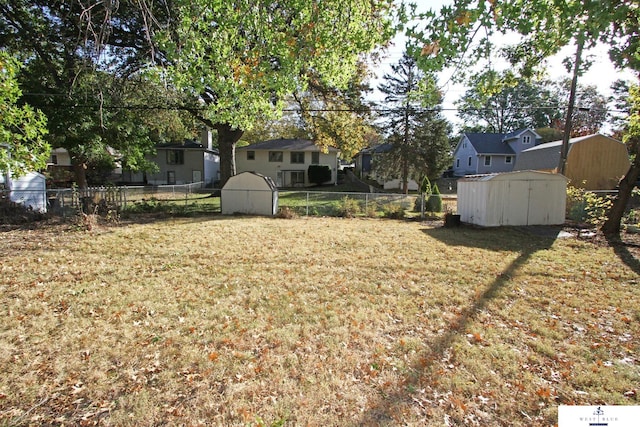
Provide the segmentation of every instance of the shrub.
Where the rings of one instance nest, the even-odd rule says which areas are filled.
[[[331,181],[331,170],[329,166],[321,165],[310,165],[308,169],[308,176],[309,182],[313,183],[317,185],[320,185],[326,182]]]
[[[405,218],[405,210],[402,204],[397,203],[393,203],[385,206],[383,213],[384,217],[394,219],[401,219]]]
[[[442,212],[443,206],[442,197],[439,191],[437,184],[435,184],[431,187],[431,193],[424,193],[418,196],[415,201],[414,206],[414,212],[421,212],[423,198],[427,198],[424,207],[426,212]]]
[[[361,210],[360,206],[357,200],[348,197],[344,197],[340,202],[340,203],[337,207],[336,211],[337,216],[348,218],[352,218],[359,214]]]
[[[442,212],[442,197],[437,184],[434,184],[432,188],[432,194],[428,197],[425,209],[430,212]]]
[[[378,213],[379,206],[378,206],[377,202],[373,201],[369,201],[367,204],[365,211],[365,215],[368,217],[372,218],[376,218],[379,216]]]
[[[278,211],[276,215],[277,218],[287,219],[291,219],[298,218],[299,216],[297,212],[293,209],[288,207],[281,207]]]
[[[601,225],[606,219],[606,215],[612,204],[610,196],[602,196],[584,189],[568,186],[567,190],[566,217],[574,221],[583,222],[596,227]]]

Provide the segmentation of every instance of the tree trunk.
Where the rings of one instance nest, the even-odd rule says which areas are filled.
[[[408,194],[408,190],[409,170],[408,162],[406,158],[403,158],[402,165],[402,191],[405,195]]]
[[[640,175],[640,158],[637,152],[635,158],[628,172],[620,182],[618,194],[614,199],[613,204],[610,210],[607,218],[601,228],[602,232],[607,235],[615,235],[620,233],[621,223],[633,189]]]
[[[237,142],[241,137],[243,135],[244,131],[240,129],[235,129],[227,124],[217,124],[215,128],[218,134],[218,147],[220,159],[220,188],[222,188],[229,178],[236,174],[235,155],[235,147]]]
[[[74,174],[75,183],[79,189],[84,189],[88,188],[88,185],[86,177],[86,169],[87,167],[85,162],[80,159],[73,157],[71,161]]]

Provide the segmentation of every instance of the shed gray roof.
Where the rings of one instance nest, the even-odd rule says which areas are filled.
[[[282,139],[275,139],[261,142],[237,148],[237,150],[271,150],[294,151],[321,151],[321,147],[317,146],[313,141],[301,139]],[[328,147],[328,152],[336,152],[340,150],[333,147]]]
[[[541,144],[523,151],[518,156],[514,165],[514,170],[541,169],[554,169],[559,166],[560,154],[563,140],[559,140]],[[569,139],[569,149],[574,144],[594,137],[601,134],[593,134]]]
[[[547,143],[541,144],[521,152],[516,159],[513,170],[545,169],[552,170],[559,166],[560,154],[562,141],[555,141]],[[570,145],[574,142],[570,141]]]

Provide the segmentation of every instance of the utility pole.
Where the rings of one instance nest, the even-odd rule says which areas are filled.
[[[570,90],[569,103],[567,110],[562,144],[561,148],[560,159],[558,167],[558,171],[561,175],[565,173],[567,157],[569,146],[569,142],[572,126],[572,118],[575,102],[577,82],[580,71],[582,52],[584,44],[584,38],[581,33],[577,37],[577,47]]]

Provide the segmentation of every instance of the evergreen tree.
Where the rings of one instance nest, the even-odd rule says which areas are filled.
[[[398,64],[392,66],[392,74],[384,74],[384,82],[379,86],[379,90],[385,95],[382,116],[384,122],[383,126],[387,142],[391,144],[391,148],[382,158],[377,173],[401,178],[403,192],[408,193],[408,179],[424,176],[435,178],[439,176],[449,163],[450,159],[448,134],[450,127],[446,120],[441,116],[439,105],[441,98],[436,88],[435,78],[420,71],[414,59],[405,53]]]

